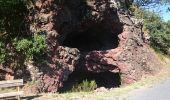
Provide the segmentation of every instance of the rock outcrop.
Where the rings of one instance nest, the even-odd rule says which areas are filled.
[[[38,79],[40,81],[36,84],[39,92],[55,92],[59,89],[58,88],[63,86],[63,82],[67,80],[70,73],[71,74],[75,69],[75,67],[78,62],[79,57],[80,55],[79,51],[75,48],[71,48],[59,46],[56,51],[54,57],[52,57],[51,63],[47,63],[47,65],[43,65],[39,66],[40,70],[42,73]]]
[[[121,77],[121,84],[130,84],[138,80],[140,80],[143,75],[148,74],[153,74],[157,72],[161,69],[161,65],[153,52],[149,49],[148,42],[142,30],[143,22],[134,18],[125,10],[120,9],[116,8],[114,3],[107,0],[58,0],[60,1],[52,0],[33,0],[32,4],[30,7],[30,12],[29,16],[30,22],[30,28],[33,33],[39,32],[40,31],[47,35],[47,40],[48,45],[47,54],[47,65],[41,65],[40,70],[42,74],[38,80],[40,81],[38,85],[40,92],[54,92],[58,90],[58,88],[62,87],[63,83],[74,70],[84,70],[89,71],[94,73],[98,73],[108,71],[115,73],[120,73]]]

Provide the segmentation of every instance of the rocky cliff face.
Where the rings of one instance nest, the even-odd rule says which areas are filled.
[[[158,60],[155,56],[153,52],[149,49],[148,42],[145,35],[142,31],[142,21],[136,19],[132,16],[128,14],[126,10],[116,8],[114,3],[107,0],[58,0],[60,1],[52,0],[31,0],[33,1],[30,7],[30,12],[29,16],[30,22],[30,28],[33,33],[40,31],[46,34],[47,38],[48,48],[47,57],[47,61],[48,61],[46,65],[41,65],[40,70],[42,73],[38,79],[42,83],[38,87],[40,91],[50,92],[54,92],[63,86],[63,82],[66,81],[71,73],[76,70],[81,70],[88,71],[94,73],[99,73],[108,71],[114,73],[120,73],[121,80],[121,84],[130,84],[140,79],[144,75],[149,74],[153,74],[157,72],[161,69],[161,65]]]

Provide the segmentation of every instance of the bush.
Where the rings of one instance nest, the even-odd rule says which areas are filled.
[[[145,24],[146,29],[148,29],[150,33],[149,33],[151,37],[150,40],[151,38],[151,46],[157,51],[170,56],[170,30],[168,24],[168,22],[164,22],[160,19],[157,19],[156,21],[156,18],[154,22],[151,21]]]
[[[95,90],[97,87],[97,85],[95,81],[94,80],[90,81],[86,80],[83,80],[83,82],[79,84],[74,85],[72,89],[71,88],[71,92],[82,92],[80,91],[89,92]]]
[[[132,6],[131,9],[134,13],[134,15],[138,18],[144,19],[144,23],[143,32],[144,30],[145,34],[149,34],[150,36],[151,47],[152,47],[157,51],[159,52],[170,56],[170,27],[169,29],[170,25],[170,21],[168,22],[164,22],[162,18],[161,19],[160,15],[154,12],[149,11],[141,8],[138,8],[134,6]]]
[[[19,40],[17,39],[14,40],[14,44],[16,48],[17,51],[25,55],[26,56],[26,60],[29,60],[38,59],[39,56],[44,54],[44,52],[46,48],[47,44],[46,45],[45,35],[36,35],[38,34],[34,35],[32,38],[23,38]]]

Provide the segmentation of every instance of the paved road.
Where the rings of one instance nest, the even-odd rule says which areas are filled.
[[[128,97],[127,95],[126,100],[170,100],[170,77],[169,79],[163,82],[161,82],[161,83],[149,88],[142,89],[131,91],[133,92],[128,93]]]

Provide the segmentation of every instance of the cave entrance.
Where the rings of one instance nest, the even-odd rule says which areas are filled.
[[[119,43],[119,39],[118,36],[119,32],[115,33],[111,32],[111,30],[110,29],[106,29],[102,26],[104,25],[97,24],[99,25],[94,25],[94,26],[89,28],[82,31],[79,30],[73,31],[67,35],[64,41],[63,40],[63,45],[68,47],[75,48],[79,49],[81,52],[89,52],[95,50],[103,50],[112,49],[117,47]]]
[[[97,88],[102,87],[109,88],[113,88],[118,87],[122,84],[121,83],[120,73],[114,73],[107,71],[105,72],[95,73],[88,71],[80,70],[76,70],[78,71],[75,71],[69,75],[68,80],[64,82],[63,88],[62,88],[58,91],[62,92],[66,92],[72,89],[75,84],[79,84],[83,82],[84,80],[91,81],[95,81],[97,86]]]
[[[61,44],[64,46],[72,48],[77,48],[80,52],[81,57],[80,55],[79,63],[74,67],[76,67],[74,72],[70,74],[67,80],[68,81],[65,81],[63,85],[65,86],[58,91],[62,92],[66,92],[72,89],[76,83],[77,84],[81,83],[85,80],[91,81],[95,81],[97,85],[98,89],[100,87],[111,88],[118,87],[122,84],[121,83],[120,73],[113,73],[109,71],[102,72],[98,73],[92,72],[85,70],[86,69],[84,63],[86,59],[84,59],[87,53],[88,54],[90,52],[95,50],[100,51],[104,51],[117,48],[119,44],[119,40],[118,35],[122,33],[123,30],[122,25],[119,21],[117,22],[108,22],[108,20],[103,20],[102,22],[96,23],[95,22],[90,25],[89,24],[84,26],[85,27],[79,27],[78,25],[77,29],[73,29],[72,32],[68,33],[64,38],[64,39]]]

